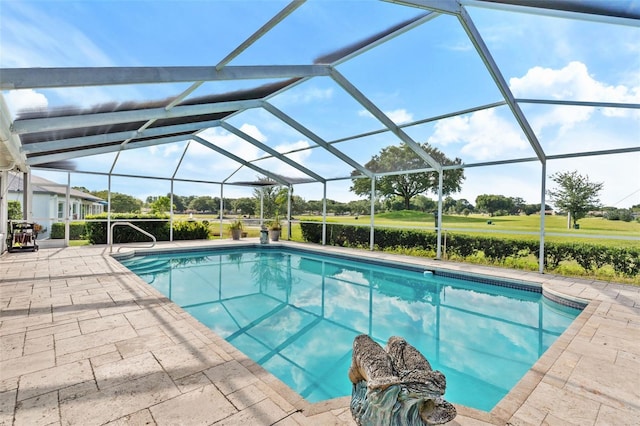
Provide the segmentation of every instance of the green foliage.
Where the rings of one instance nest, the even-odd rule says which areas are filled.
[[[242,230],[244,226],[242,220],[239,219],[234,221],[229,225],[229,230]]]
[[[111,214],[112,223],[115,221],[127,221],[155,236],[158,241],[168,241],[170,236],[170,223],[167,215],[157,214]],[[180,240],[207,239],[210,237],[209,225],[209,221],[175,221],[173,224],[173,240]],[[86,222],[86,238],[92,244],[106,244],[107,240],[107,214],[88,216],[87,219],[93,220],[98,219],[105,220],[105,222]],[[126,226],[116,226],[114,229],[114,243],[145,242],[150,241],[149,237],[130,227]]]
[[[209,239],[210,235],[209,226],[209,221],[204,221],[200,222],[196,221],[176,221],[173,225],[173,240],[178,240]]]
[[[581,176],[577,171],[571,172],[559,172],[551,175],[551,179],[558,185],[558,189],[546,191],[557,208],[570,214],[573,220],[574,227],[578,220],[584,218],[587,212],[598,208],[599,202],[598,195],[604,184],[602,183],[589,182],[588,176]]]
[[[8,219],[11,220],[21,220],[22,218],[22,210],[21,203],[18,201],[8,201]]]
[[[619,220],[627,222],[631,222],[633,219],[632,209],[613,209],[608,211],[604,215],[604,217],[609,220]]]
[[[150,208],[152,213],[160,214],[167,213],[171,211],[171,199],[166,196],[161,196],[151,203]]]
[[[218,211],[220,206],[220,201],[218,197],[214,198],[210,196],[200,196],[192,199],[188,205],[189,209],[193,210],[197,212],[213,212]]]
[[[129,195],[116,192],[111,192],[111,213],[135,213],[140,211],[143,205],[143,201]],[[102,191],[96,191],[90,192],[94,195],[101,198],[106,201],[108,198],[108,193],[107,189]]]
[[[253,197],[255,205],[255,211],[260,211],[262,202],[262,210],[265,218],[275,217],[277,208],[276,205],[276,198],[280,187],[276,186],[268,186],[266,185],[259,188],[254,188]],[[258,178],[258,182],[271,182],[269,178]]]
[[[85,222],[70,222],[69,227],[69,240],[81,240],[85,239]],[[56,222],[52,224],[51,228],[50,239],[64,239],[65,235],[65,223],[61,222]]]
[[[390,175],[379,177],[376,182],[376,191],[386,198],[397,196],[401,197],[404,202],[405,209],[409,210],[412,197],[430,191],[437,193],[439,177],[437,172],[431,171],[401,175]],[[406,143],[402,143],[398,146],[391,145],[384,148],[364,166],[372,172],[383,172],[403,170],[416,170],[432,167]],[[443,185],[443,193],[448,194],[460,191],[464,173],[463,169],[444,170]],[[442,152],[426,143],[420,145],[424,152],[441,164],[446,165],[461,164],[462,160],[458,158],[451,160]],[[369,196],[371,189],[371,178],[352,178],[353,186],[349,189],[360,196]],[[355,170],[350,174],[354,176],[360,175],[360,171]]]
[[[485,263],[489,262],[506,266],[519,266],[530,270],[540,257],[539,241],[529,239],[504,238],[448,233],[443,241],[443,250],[448,258]],[[594,272],[606,266],[621,276],[634,277],[640,274],[640,249],[629,247],[612,247],[594,244],[545,242],[545,265],[550,270],[555,270],[568,261],[572,261],[585,271]],[[404,252],[410,250],[433,252],[437,249],[437,233],[430,231],[382,228],[376,228],[374,235],[375,247],[380,250],[398,249]],[[369,247],[370,227],[333,224],[327,223],[327,244],[348,247]],[[302,236],[307,242],[322,243],[322,223],[316,222],[301,223]]]
[[[256,206],[256,203],[254,199],[249,197],[242,197],[244,198],[239,198],[233,201],[232,204],[234,212],[239,214],[252,216],[256,214],[257,210],[259,213],[259,206]],[[255,208],[258,207],[258,210]]]
[[[111,214],[111,221],[128,221],[155,236],[158,241],[165,241],[169,240],[169,227],[168,216],[164,215],[121,213],[121,214]],[[107,244],[107,214],[104,213],[99,215],[87,216],[86,219],[101,219],[105,222],[86,222],[86,238],[93,244]],[[137,242],[148,242],[151,238],[128,226],[118,226],[114,228],[114,243]]]
[[[483,194],[476,197],[476,209],[479,211],[489,213],[490,216],[492,216],[498,212],[503,211],[510,211],[513,209],[514,205],[513,199],[501,195]]]

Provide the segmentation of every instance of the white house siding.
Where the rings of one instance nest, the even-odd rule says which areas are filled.
[[[36,176],[32,176],[32,202],[31,209],[32,215],[31,220],[43,226],[43,231],[38,235],[38,239],[45,239],[50,237],[52,224],[56,222],[63,222],[66,218],[65,212],[66,200],[66,187]],[[71,221],[82,220],[88,215],[99,214],[104,211],[104,202],[99,198],[83,192],[71,189],[70,197],[69,217]],[[21,176],[17,176],[14,182],[9,188],[7,196],[8,201],[17,201],[24,205],[23,185]],[[59,210],[59,204],[63,206]]]

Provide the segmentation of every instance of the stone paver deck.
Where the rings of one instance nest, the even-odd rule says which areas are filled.
[[[35,253],[4,254],[0,259],[0,425],[225,425],[354,425],[348,408],[350,397],[312,405],[110,257],[106,247],[77,247],[60,249],[43,249]],[[459,414],[451,425],[638,425],[640,420],[640,288],[629,286],[499,269],[358,251],[358,256],[374,256],[457,270],[542,282],[546,292],[591,301],[586,309],[515,387],[489,414],[458,405]],[[162,243],[162,247],[217,245],[221,242],[201,243]],[[326,251],[350,251],[326,247]]]

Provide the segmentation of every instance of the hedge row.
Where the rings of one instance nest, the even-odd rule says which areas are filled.
[[[168,241],[170,234],[170,224],[166,215],[117,214],[111,214],[111,221],[126,221],[154,235],[158,241]],[[70,227],[70,240],[87,239],[92,244],[107,244],[107,214],[86,216],[86,220],[105,220],[105,222],[71,222]],[[209,239],[209,223],[205,221],[174,221],[174,240]],[[137,230],[128,226],[115,226],[113,233],[114,243],[147,242],[151,239]],[[64,238],[64,223],[53,223],[51,238]]]
[[[84,239],[85,229],[85,222],[70,222],[69,227],[70,232],[69,239],[72,240],[79,240]],[[65,233],[65,223],[59,222],[54,222],[51,227],[51,232],[50,239],[64,239]]]
[[[553,270],[564,260],[574,260],[587,271],[595,270],[605,265],[611,265],[617,273],[632,277],[640,274],[640,248],[623,248],[581,243],[565,243],[545,242],[545,266]],[[445,244],[447,255],[465,258],[481,252],[490,260],[500,262],[509,257],[518,258],[532,254],[539,260],[540,250],[538,241],[447,233]],[[389,229],[385,228],[374,228],[375,247],[380,250],[404,247],[409,247],[435,251],[437,247],[437,233],[430,231]],[[370,242],[370,227],[327,224],[327,244],[331,245],[355,247],[368,247]],[[322,223],[301,223],[302,235],[307,242],[322,243]]]

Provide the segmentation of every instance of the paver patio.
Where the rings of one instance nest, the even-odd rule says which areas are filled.
[[[347,397],[316,404],[309,403],[113,259],[104,246],[43,249],[35,253],[4,254],[0,260],[0,425],[127,425],[138,424],[177,425],[353,425]],[[544,283],[545,292],[590,300],[586,309],[503,400],[489,414],[458,405],[459,416],[450,424],[471,425],[495,424],[528,425],[637,425],[640,418],[640,291],[638,287],[415,258],[395,256],[403,261]],[[161,247],[209,246],[231,243],[227,241],[163,243]],[[392,257],[387,254],[358,251],[358,256]],[[326,247],[327,252],[350,250]]]

